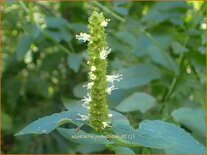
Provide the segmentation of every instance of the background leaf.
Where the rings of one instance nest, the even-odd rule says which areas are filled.
[[[181,123],[191,130],[192,130],[192,132],[201,136],[206,137],[206,119],[205,121],[206,116],[205,111],[198,109],[182,108],[181,108],[174,110],[172,113],[173,118],[178,122]]]
[[[33,38],[29,35],[26,34],[22,35],[19,39],[19,40],[17,44],[17,51],[16,49],[17,60],[21,61],[24,57],[27,52],[30,48],[31,45],[33,41]]]
[[[74,72],[78,72],[79,69],[82,61],[82,58],[80,54],[69,54],[68,56],[67,63],[68,61],[68,65]]]
[[[118,111],[123,112],[130,112],[139,110],[139,111],[143,113],[145,112],[151,108],[155,105],[155,100],[156,102],[155,98],[145,93],[136,92],[134,93],[128,97],[123,100],[116,108]]]
[[[147,84],[153,80],[160,78],[160,74],[159,70],[155,67],[149,64],[139,64],[141,65],[136,65],[131,67],[120,69],[118,72],[122,74],[123,74],[123,78],[119,83],[119,87],[125,89],[134,88],[132,87],[142,86]]]

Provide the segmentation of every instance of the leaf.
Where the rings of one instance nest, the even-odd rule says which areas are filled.
[[[129,125],[129,121],[128,120],[125,116],[118,112],[111,110],[110,109],[109,114],[112,114],[112,118],[109,119],[109,122],[113,123],[112,124],[116,122],[116,123],[119,122],[124,123],[128,125]]]
[[[83,87],[83,85],[84,85],[88,82],[83,82],[78,84],[74,87],[73,91],[74,95],[79,98],[83,98],[85,95],[86,97],[86,95],[88,91],[86,87]]]
[[[62,40],[63,40],[68,43],[72,40],[71,34],[68,32],[66,28],[62,28],[60,31],[60,33]]]
[[[74,111],[79,112],[82,114],[87,115],[88,113],[87,109],[82,106],[83,102],[81,100],[71,99],[62,98],[63,103],[66,109],[70,111]]]
[[[134,36],[130,33],[126,31],[121,31],[123,32],[118,32],[116,35],[116,37],[120,39],[122,41],[126,43],[131,46],[133,46],[135,44],[136,40]]]
[[[23,59],[27,52],[30,48],[31,44],[32,44],[33,40],[32,36],[25,34],[21,36],[17,44],[17,45],[16,49],[17,48],[16,52],[17,60],[20,61]]]
[[[157,120],[152,121],[150,120],[146,120],[142,122],[141,122],[139,126],[139,129],[133,130],[130,126],[120,122],[112,124],[112,129],[116,134],[117,135],[129,135],[123,140],[131,144],[135,144],[147,147],[159,149],[164,149],[166,153],[173,154],[205,154],[205,147],[198,142],[188,133],[184,131],[184,130],[173,124]]]
[[[176,54],[184,53],[188,52],[188,49],[180,44],[179,42],[174,41],[171,46],[172,46],[173,52]]]
[[[127,8],[119,7],[115,6],[113,9],[114,11],[123,16],[127,16],[128,12],[128,9]]]
[[[119,83],[119,87],[125,89],[133,88],[138,86],[142,86],[147,84],[151,82],[153,80],[158,79],[160,78],[160,74],[159,70],[155,67],[149,64],[139,64],[141,65],[137,65],[119,70],[118,73],[123,74],[123,78]]]
[[[82,58],[80,54],[76,54],[72,53],[73,54],[69,54],[68,57],[67,61],[69,68],[71,68],[73,71],[77,73],[80,67],[82,60]]]
[[[172,42],[172,38],[166,35],[155,35],[153,36],[146,32],[142,33],[144,34],[139,35],[139,36],[135,42],[135,43],[133,46],[132,50],[137,56],[142,57],[148,54],[149,55],[150,55],[152,60],[157,63],[162,65],[168,69],[171,69],[172,71],[176,70],[174,69],[176,65],[173,61],[173,60],[167,52],[166,50],[168,50]],[[155,52],[157,53],[152,53]],[[158,62],[161,61],[163,62]],[[155,50],[157,51],[154,51]],[[157,57],[154,57],[155,56]],[[168,62],[169,60],[169,63]],[[169,68],[168,66],[169,65]]]
[[[104,151],[106,147],[104,146],[106,145],[100,144],[90,144],[92,145],[86,144],[81,144],[83,145],[79,145],[77,149],[79,153],[84,154],[95,153]]]
[[[47,18],[45,18],[46,23],[48,27],[53,28],[63,29],[61,28],[63,27],[67,27],[68,23],[68,21],[61,17],[48,17],[47,15]]]
[[[54,39],[55,41],[60,42],[61,40],[62,39],[59,31],[58,31],[44,30],[44,33],[48,36]]]
[[[148,54],[150,55],[152,60],[156,63],[159,64],[167,69],[168,69],[176,73],[178,73],[178,67],[177,65],[171,57],[167,52],[164,52],[160,51],[160,49],[158,47],[154,46],[149,46],[147,50]]]
[[[140,35],[136,40],[135,44],[133,45],[132,52],[134,52],[137,56],[141,57],[145,55],[147,51],[146,50],[147,48],[145,47],[148,47],[151,43],[151,42],[147,36],[145,35]]]
[[[115,151],[115,154],[135,154],[134,151],[127,147],[117,146],[112,149]]]
[[[164,2],[159,2],[155,4],[150,10],[141,20],[145,22],[148,22],[152,24],[153,27],[155,23],[156,24],[166,21],[170,21],[173,24],[181,26],[183,25],[183,19],[184,17],[182,11],[183,10],[187,9],[188,5],[184,2],[174,2],[170,3]]]
[[[172,117],[173,115],[174,120],[180,123],[181,123],[191,130],[197,135],[199,135],[205,137],[206,137],[206,122],[205,117],[206,119],[206,115],[205,111],[198,109],[182,108],[178,108],[180,109],[174,110],[172,113]]]
[[[140,112],[144,113],[148,110],[154,106],[156,101],[155,98],[145,93],[136,92],[134,93],[130,96],[123,100],[116,108],[118,111],[123,112],[142,111]]]
[[[41,32],[41,29],[38,25],[31,23],[29,23],[25,25],[24,30],[28,33],[34,38],[32,39],[36,39],[40,36]]]
[[[71,23],[69,26],[71,30],[72,30],[77,33],[83,32],[87,32],[88,30],[87,31],[87,26],[85,24],[81,23]]]
[[[84,107],[82,105],[83,102],[79,100],[71,99],[62,98],[63,103],[66,109],[70,111],[75,111],[79,113],[84,115],[88,115],[88,110]],[[125,122],[123,123],[129,124],[129,122],[127,118],[125,116],[120,113],[116,111],[111,110],[110,109],[109,114],[112,114],[112,116],[109,120],[109,122],[113,123],[114,122],[120,122],[118,121]]]
[[[77,116],[79,112],[71,111],[63,111],[65,112],[58,113],[48,116],[43,117],[33,122],[27,126],[15,135],[16,136],[24,135],[29,134],[47,134],[49,133],[59,126],[66,123],[75,123],[77,125],[81,124],[83,122],[77,119],[78,118]]]
[[[107,140],[106,136],[102,135],[100,135],[92,133],[87,133],[81,130],[78,131],[78,132],[74,129],[58,128],[58,132],[66,138],[73,142],[81,144],[109,144],[113,143],[111,142],[108,140]]]

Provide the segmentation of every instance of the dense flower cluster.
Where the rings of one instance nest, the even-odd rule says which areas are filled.
[[[113,115],[108,113],[107,96],[106,98],[107,93],[111,95],[112,91],[118,89],[114,85],[114,81],[119,81],[123,78],[121,74],[111,75],[106,75],[107,57],[109,53],[110,55],[111,49],[107,47],[106,38],[105,28],[110,20],[104,18],[103,13],[99,13],[94,11],[89,19],[89,24],[88,26],[89,30],[89,34],[84,33],[80,33],[80,35],[76,35],[76,39],[81,40],[85,42],[88,41],[88,46],[89,60],[87,63],[90,68],[90,72],[88,73],[90,82],[82,87],[87,87],[89,93],[82,99],[83,103],[83,106],[89,110],[89,116],[79,115],[81,120],[89,120],[91,125],[97,130],[101,130],[107,127],[110,127],[108,120]]]

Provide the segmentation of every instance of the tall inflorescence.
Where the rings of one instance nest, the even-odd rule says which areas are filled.
[[[107,56],[112,50],[107,46],[105,28],[110,20],[104,18],[103,13],[99,13],[94,11],[89,19],[88,30],[89,28],[89,34],[84,33],[80,33],[80,35],[76,35],[76,38],[85,42],[88,41],[88,48],[89,60],[87,63],[90,69],[89,76],[89,80],[90,80],[88,84],[84,86],[89,90],[88,94],[82,99],[83,103],[83,106],[89,110],[89,116],[79,115],[84,120],[89,120],[91,125],[97,130],[101,130],[107,127],[110,127],[108,119],[113,115],[109,114],[107,100],[107,93],[111,95],[112,90],[119,89],[114,86],[114,81],[119,81],[123,76],[119,74],[115,75],[106,75],[107,59],[106,61]],[[108,82],[110,83],[108,86]]]

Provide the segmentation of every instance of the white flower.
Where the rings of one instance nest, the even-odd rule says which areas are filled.
[[[109,21],[111,20],[109,19],[105,19],[105,20],[101,22],[101,26],[106,27],[107,26]]]
[[[83,103],[86,104],[87,104],[92,101],[91,97],[89,93],[88,92],[86,96],[84,96],[84,97],[81,101],[85,102]]]
[[[81,40],[85,41],[83,42],[90,41],[90,35],[89,35],[85,33],[82,33],[81,31],[80,35],[76,35],[76,39]]]
[[[101,128],[103,129],[107,127],[111,127],[108,122],[102,122],[103,127]]]
[[[77,120],[81,120],[84,121],[89,119],[89,117],[85,115],[79,114],[78,113],[78,117]]]
[[[112,118],[113,115],[112,114],[108,114],[108,117],[111,118]]]
[[[91,80],[95,80],[96,79],[96,75],[95,75],[91,72],[89,72],[89,77]]]
[[[94,84],[94,82],[90,82],[86,85],[83,85],[83,87],[87,87],[87,89],[91,89]]]
[[[110,87],[106,89],[106,92],[109,94],[111,94],[112,91],[117,89],[119,88],[117,88],[113,85],[111,86]]]
[[[119,81],[124,78],[121,77],[124,75],[120,74],[116,74],[114,75],[107,75],[106,78],[107,76],[107,81],[112,83],[112,85],[114,81]]]
[[[106,59],[107,55],[111,52],[111,48],[107,48],[109,47],[102,49],[102,51],[100,53],[100,59]]]
[[[96,70],[96,67],[94,66],[92,66],[91,69],[92,72]]]
[[[90,110],[90,108],[88,104],[84,103],[83,102],[82,106],[87,109]]]
[[[200,29],[206,30],[206,24],[207,23],[203,22],[200,27],[202,28]]]

